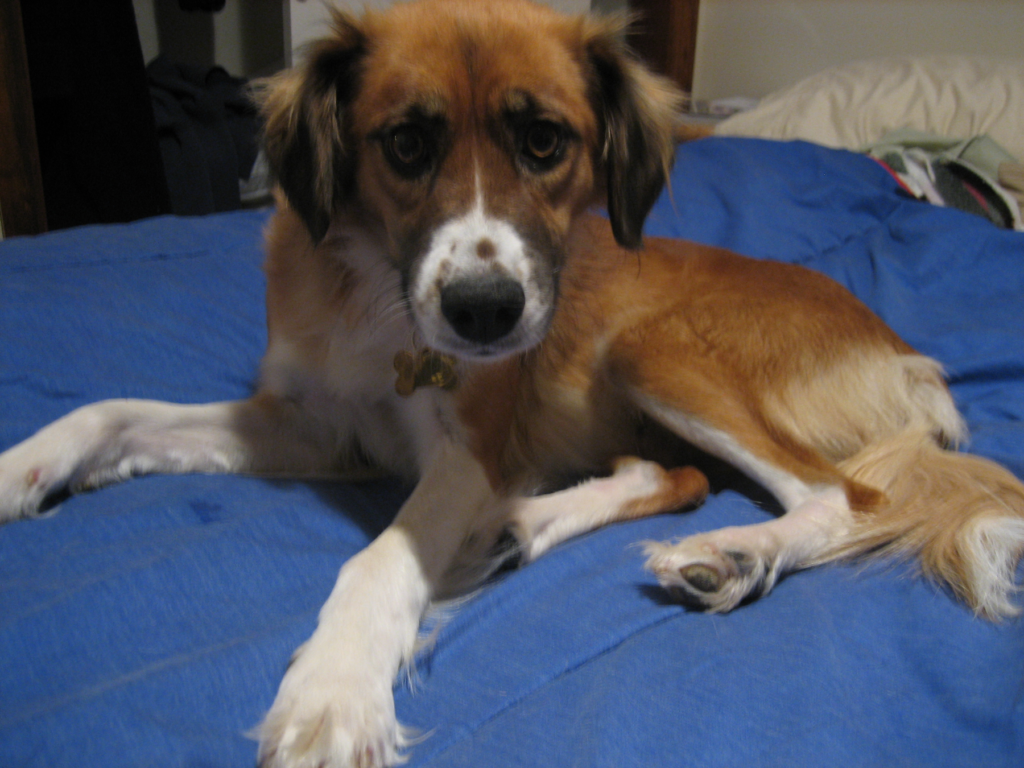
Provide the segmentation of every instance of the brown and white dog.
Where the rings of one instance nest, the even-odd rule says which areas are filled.
[[[394,713],[391,682],[413,651],[422,614],[459,564],[485,555],[504,529],[514,532],[528,561],[568,536],[617,520],[698,504],[709,487],[702,472],[682,465],[692,445],[731,464],[772,492],[786,512],[775,520],[647,546],[650,567],[664,586],[691,604],[721,612],[768,591],[785,572],[871,551],[919,554],[925,572],[946,582],[973,610],[990,618],[1012,614],[1013,571],[1024,547],[1024,486],[992,462],[947,451],[965,432],[936,363],[915,353],[854,297],[821,274],[681,242],[641,238],[641,227],[671,164],[678,93],[624,51],[617,22],[561,16],[524,0],[424,0],[355,19],[335,13],[332,34],[312,47],[305,65],[268,81],[262,95],[267,152],[284,194],[267,232],[269,343],[258,394],[243,402],[190,406],[114,400],[79,409],[0,456],[0,520],[31,514],[54,490],[95,486],[144,472],[241,472],[299,476],[357,473],[368,465],[420,478],[392,525],[343,568],[311,639],[298,650],[259,733],[261,762],[268,766],[382,766],[398,762],[405,739]],[[606,204],[611,222],[588,212]]]

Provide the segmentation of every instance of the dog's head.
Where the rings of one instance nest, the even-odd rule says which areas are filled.
[[[270,164],[290,203],[305,222],[315,242],[322,239],[339,211],[382,233],[391,260],[402,275],[407,300],[426,345],[466,358],[499,357],[529,348],[543,337],[555,309],[559,272],[573,220],[591,206],[606,204],[616,239],[627,248],[639,247],[643,222],[663,186],[672,155],[678,91],[637,63],[621,43],[622,22],[566,17],[525,0],[421,0],[357,19],[335,12],[332,35],[311,47],[305,66],[272,79],[264,90],[265,145]]]

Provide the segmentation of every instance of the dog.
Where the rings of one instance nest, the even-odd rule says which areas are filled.
[[[679,91],[638,63],[621,43],[622,21],[566,17],[524,0],[421,0],[357,18],[334,11],[332,34],[313,45],[303,66],[273,77],[260,88],[265,150],[282,192],[266,235],[268,344],[257,393],[246,401],[190,406],[131,400],[107,401],[78,409],[0,456],[0,520],[32,515],[53,492],[94,487],[146,472],[235,472],[297,476],[356,476],[374,469],[418,479],[391,526],[343,567],[311,638],[297,651],[258,734],[263,766],[385,766],[400,762],[409,738],[395,718],[391,682],[414,653],[420,620],[431,601],[491,562],[508,531],[527,562],[566,538],[608,523],[698,505],[709,489],[706,473],[690,465],[695,450],[727,462],[772,494],[784,513],[764,523],[646,545],[647,565],[671,594],[695,607],[722,612],[767,593],[786,572],[868,553],[918,555],[925,573],[943,582],[978,614],[994,619],[1018,612],[1010,597],[1024,542],[1024,485],[993,462],[951,451],[966,433],[936,362],[918,354],[847,291],[821,274],[694,244],[642,237],[642,227],[673,163]]]

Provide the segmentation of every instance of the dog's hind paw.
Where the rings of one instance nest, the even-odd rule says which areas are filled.
[[[659,582],[673,598],[688,606],[714,612],[725,612],[731,610],[748,598],[762,595],[771,589],[777,577],[777,572],[771,560],[763,554],[729,546],[722,536],[728,528],[670,543],[650,542],[645,545],[645,553],[648,557],[646,568],[655,574]]]

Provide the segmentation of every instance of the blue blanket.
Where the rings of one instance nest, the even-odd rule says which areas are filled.
[[[616,525],[566,543],[527,568],[507,574],[449,617],[433,645],[418,661],[414,683],[396,687],[398,719],[427,735],[411,752],[410,767],[721,766],[1020,766],[1024,760],[1024,623],[984,623],[904,564],[834,565],[791,575],[767,597],[723,616],[695,613],[665,600],[632,543],[765,520],[768,513],[729,489],[693,512]],[[246,734],[269,707],[291,652],[309,635],[341,563],[383,529],[409,491],[395,482],[348,485],[210,476],[157,476],[67,498],[52,516],[0,527],[0,766],[85,767],[254,766],[256,745]],[[994,458],[1024,477],[1024,235],[998,230],[981,218],[909,200],[871,159],[806,144],[711,138],[682,147],[670,188],[649,218],[648,232],[719,244],[756,257],[797,262],[827,273],[851,288],[915,347],[943,362],[974,437],[969,450]],[[142,397],[194,403],[248,395],[265,342],[260,242],[266,211],[85,228],[0,243],[0,450],[77,406],[108,397]]]

